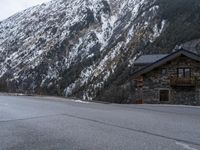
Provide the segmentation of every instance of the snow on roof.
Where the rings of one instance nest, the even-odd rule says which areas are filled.
[[[137,60],[136,58],[135,64],[137,65],[138,64],[150,64],[155,62],[169,55],[170,54],[155,54],[151,55],[144,55],[140,56]]]

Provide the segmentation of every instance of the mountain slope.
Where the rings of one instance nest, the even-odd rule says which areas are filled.
[[[175,5],[165,0],[55,0],[48,3],[33,7],[17,14],[5,20],[0,23],[0,90],[9,90],[11,92],[19,92],[56,95],[73,96],[89,100],[97,98],[103,99],[105,92],[124,83],[133,68],[135,57],[142,53],[166,52],[172,49],[176,44],[180,44],[194,39],[198,39],[199,34],[198,32],[186,38],[182,37],[175,37],[178,39],[168,40],[169,37],[173,37],[174,24],[177,20],[172,18],[173,14],[165,15],[172,11],[165,8],[166,4],[170,6]],[[182,21],[184,21],[192,17],[185,15],[181,10],[183,6],[180,5],[180,13],[177,17]],[[192,13],[196,14],[196,19],[200,19],[198,9]],[[187,21],[195,26],[195,18]],[[186,3],[186,1],[177,0],[179,4]],[[185,26],[190,28],[190,23]],[[178,33],[186,29],[182,28]],[[194,31],[199,30],[196,27]],[[194,45],[198,45],[197,41]]]

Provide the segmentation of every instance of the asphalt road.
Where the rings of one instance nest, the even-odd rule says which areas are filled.
[[[0,96],[0,150],[200,150],[200,107],[173,106],[151,105],[123,105],[111,104],[89,103],[83,103],[80,101],[72,101],[64,99],[50,97]]]

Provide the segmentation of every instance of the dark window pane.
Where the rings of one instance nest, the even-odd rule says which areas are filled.
[[[161,73],[162,75],[166,75],[167,73],[167,69],[166,68],[162,68]]]
[[[191,76],[191,69],[187,68],[185,70],[185,76],[186,78],[190,78]]]
[[[180,68],[178,70],[178,77],[184,77],[184,69]]]

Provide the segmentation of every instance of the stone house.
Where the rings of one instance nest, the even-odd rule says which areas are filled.
[[[135,82],[136,90],[133,99],[135,103],[153,103],[175,104],[198,105],[200,105],[200,56],[187,50],[181,49],[169,54],[147,55],[143,55],[136,60],[135,66],[139,68],[138,71],[134,72],[132,78]]]

